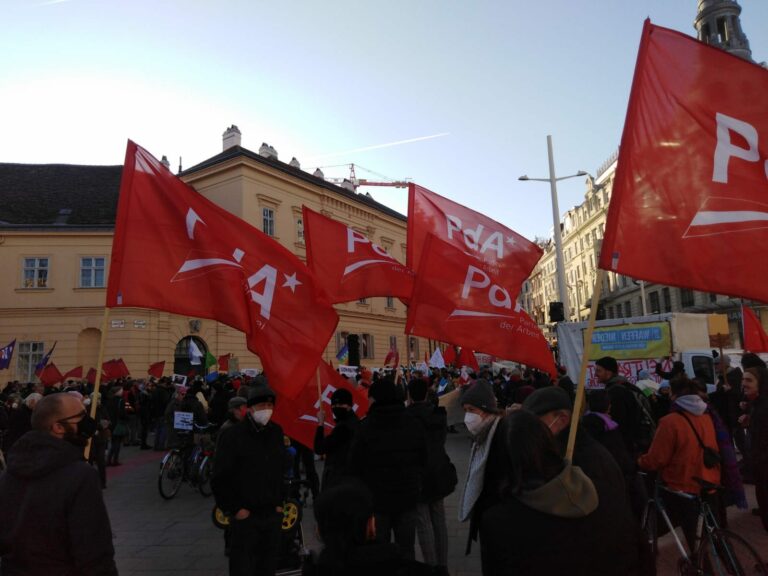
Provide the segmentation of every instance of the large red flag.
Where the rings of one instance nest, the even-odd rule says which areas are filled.
[[[537,326],[517,304],[512,293],[483,262],[455,246],[430,235],[427,240],[408,314],[406,333],[434,339],[448,340],[467,348],[493,354],[506,359],[518,361],[556,375],[554,362],[548,343]]]
[[[528,277],[543,253],[541,248],[505,226],[482,214],[461,205],[415,184],[410,184],[407,235],[407,266],[413,270],[418,270],[427,237],[430,233],[462,250],[471,252],[483,263],[496,271],[495,275],[515,298],[523,283]]]
[[[40,381],[44,386],[48,387],[59,382],[63,381],[63,375],[52,361],[43,368],[39,376]]]
[[[65,381],[69,379],[83,379],[83,366],[79,366],[72,369],[66,373],[62,376],[62,380]]]
[[[744,340],[743,345],[743,349],[750,352],[768,352],[768,335],[763,327],[761,322],[754,312],[748,306],[742,306],[743,324]]]
[[[321,404],[318,394],[317,370],[306,383],[295,400],[288,399],[278,393],[273,416],[274,421],[282,427],[285,434],[313,450],[315,432],[318,425],[317,417]],[[367,394],[363,388],[356,388],[345,378],[340,375],[330,366],[321,360],[317,369],[320,373],[320,382],[322,405],[325,412],[325,425],[326,433],[333,429],[334,423],[330,407],[330,397],[337,388],[344,388],[350,391],[353,397],[353,409],[360,418],[367,412],[368,404]]]
[[[315,275],[334,303],[346,302],[372,296],[391,296],[406,299],[410,297],[413,287],[414,273],[387,253],[385,249],[371,242],[365,235],[339,222],[335,221],[304,206],[303,213],[308,265]]]
[[[177,178],[145,150],[129,140],[122,179],[107,296],[107,306],[133,306],[159,309],[178,314],[213,319],[246,333],[248,349],[259,355],[268,377],[284,394],[293,397],[312,373],[339,319],[309,270],[294,254],[267,235],[213,203]]]
[[[466,346],[462,346],[458,359],[457,364],[459,367],[466,366],[473,369],[476,373],[479,372],[480,368],[474,353],[470,348]]]
[[[164,372],[165,361],[160,361],[154,363],[150,365],[147,373],[151,376],[158,379],[162,377]]]
[[[646,20],[635,71],[600,260],[603,269],[654,282],[768,301],[768,282],[762,262],[768,257],[768,183],[764,158],[768,157],[768,70],[697,41],[681,33],[652,25]]]

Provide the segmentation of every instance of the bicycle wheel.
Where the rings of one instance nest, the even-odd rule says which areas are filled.
[[[765,563],[756,551],[743,537],[726,530],[716,529],[707,540],[703,542],[699,550],[698,566],[701,573],[708,576],[764,576],[768,573]]]
[[[210,456],[205,456],[199,466],[197,474],[198,489],[202,496],[207,497],[212,495],[211,483],[212,461]]]
[[[641,526],[649,550],[655,560],[658,554],[658,516],[655,504],[654,502],[648,502],[643,513]]]
[[[158,488],[161,496],[165,499],[172,499],[179,491],[183,478],[183,459],[181,455],[178,451],[174,450],[167,454],[162,460],[158,480]]]

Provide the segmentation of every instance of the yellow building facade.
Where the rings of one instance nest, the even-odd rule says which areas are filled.
[[[5,206],[0,212],[0,347],[15,339],[17,345],[9,371],[0,371],[0,381],[33,381],[35,365],[56,342],[52,360],[63,373],[79,365],[86,371],[97,364],[121,167],[0,164],[0,195]],[[209,199],[268,234],[306,262],[306,252],[301,209],[303,205],[354,228],[404,263],[406,246],[406,217],[363,195],[301,170],[294,158],[290,164],[278,160],[274,149],[263,145],[258,154],[240,146],[240,133],[234,126],[225,132],[223,152],[181,173],[180,177]],[[188,341],[193,337],[198,347],[217,356],[232,353],[240,370],[262,367],[257,356],[247,350],[244,334],[215,321],[146,309],[120,308],[109,310],[106,333],[105,360],[122,357],[135,378],[145,377],[150,363],[165,360],[165,375],[189,370]],[[377,297],[335,306],[340,318],[336,333],[326,347],[325,358],[332,361],[351,334],[358,337],[361,365],[379,367],[390,349],[396,348],[403,362],[409,359],[420,361],[429,347],[428,341],[404,335],[406,306],[394,298]]]

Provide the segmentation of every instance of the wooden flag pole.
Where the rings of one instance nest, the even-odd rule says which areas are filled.
[[[582,359],[571,423],[566,452],[566,459],[572,460],[576,436],[580,418],[583,409],[586,379],[593,332],[594,330],[605,270],[598,269],[592,295],[590,316],[587,329],[584,335]]]
[[[318,397],[320,401],[320,408],[323,409],[322,404],[322,389],[320,371],[319,366],[316,372],[316,379],[317,385]]]
[[[91,418],[96,419],[96,415],[97,407],[100,401],[100,397],[99,392],[101,381],[103,360],[107,334],[107,327],[110,308],[105,307],[104,314],[102,322],[100,344],[96,370],[96,374],[91,404],[90,414]],[[88,460],[90,455],[92,439],[89,439],[84,452],[85,459]]]

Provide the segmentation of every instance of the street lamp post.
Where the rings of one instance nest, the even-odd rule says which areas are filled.
[[[551,135],[547,136],[549,168],[549,178],[531,178],[526,175],[520,176],[518,180],[525,181],[541,181],[550,183],[552,211],[553,215],[554,235],[557,265],[557,281],[559,298],[563,305],[563,313],[566,320],[570,318],[568,300],[566,290],[566,285],[565,270],[560,223],[560,217],[557,192],[557,182],[561,180],[577,177],[586,176],[587,172],[583,171],[579,171],[575,174],[557,178],[555,172],[552,141]]]

